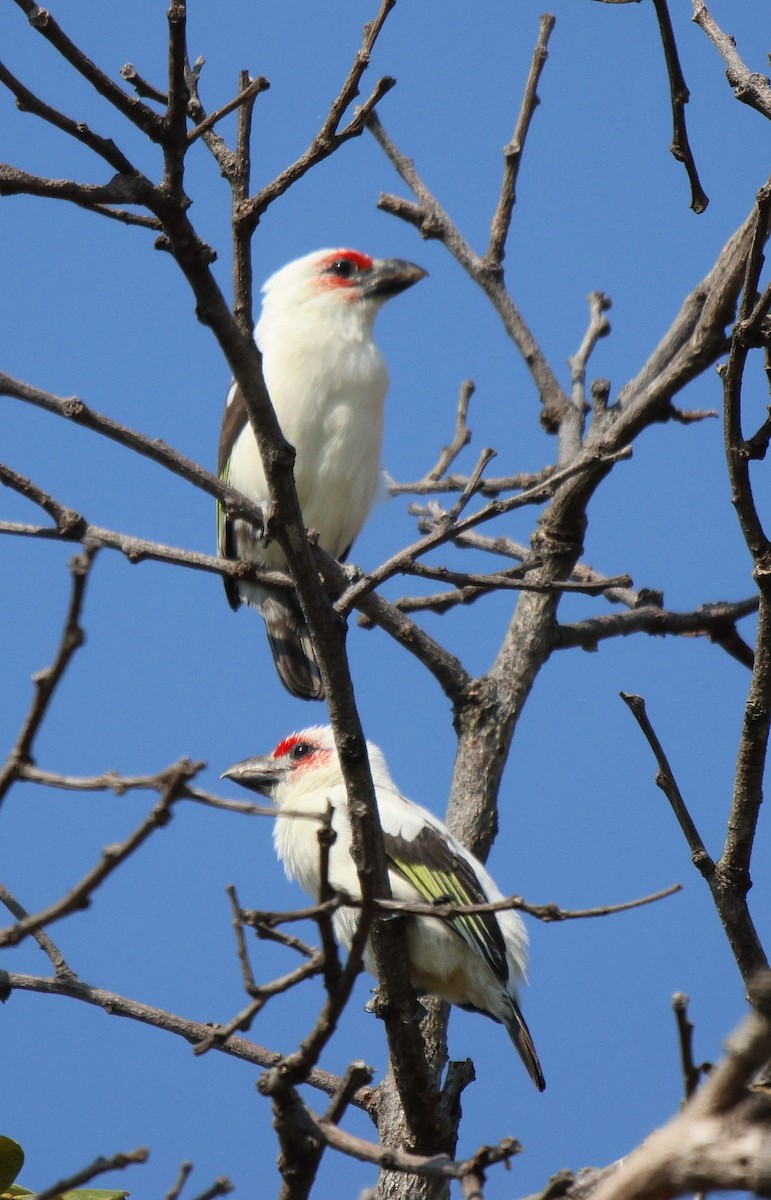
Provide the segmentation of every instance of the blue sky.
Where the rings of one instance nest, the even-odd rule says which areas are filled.
[[[681,881],[682,894],[639,912],[546,928],[531,920],[531,984],[522,1001],[547,1076],[547,1093],[537,1096],[500,1027],[458,1012],[449,1025],[452,1057],[473,1057],[478,1081],[465,1093],[461,1154],[513,1133],[527,1153],[488,1177],[487,1200],[536,1192],[554,1171],[614,1160],[675,1111],[682,1095],[671,994],[690,993],[698,1059],[713,1058],[744,1011],[743,988],[707,893],[653,776],[651,756],[617,692],[641,692],[710,852],[721,848],[748,672],[702,639],[666,640],[638,637],[555,655],[540,676],[517,729],[500,799],[500,833],[488,865],[504,891],[573,908],[623,901]],[[555,28],[522,170],[505,267],[510,288],[563,384],[587,322],[586,294],[598,288],[612,296],[612,334],[598,346],[589,373],[610,378],[614,393],[637,372],[693,286],[749,211],[769,160],[769,127],[731,96],[721,61],[682,3],[673,15],[691,100],[688,131],[711,207],[693,215],[684,170],[671,158],[668,90],[652,7],[557,0]],[[321,706],[302,705],[280,689],[256,614],[230,611],[217,578],[154,564],[132,565],[104,551],[91,577],[84,617],[87,639],[61,686],[37,744],[37,765],[64,773],[154,772],[184,754],[208,762],[202,785],[233,795],[218,777],[234,760],[269,750],[287,732],[325,719]],[[213,468],[228,371],[173,261],[153,249],[152,236],[46,200],[2,199],[3,286],[0,290],[0,370],[92,406]],[[27,1149],[26,1186],[42,1187],[99,1155],[149,1144],[150,1163],[114,1180],[142,1198],[168,1191],[184,1158],[195,1162],[191,1196],[225,1173],[245,1196],[276,1191],[275,1142],[253,1069],[212,1053],[196,1059],[186,1043],[65,1000],[15,994],[0,1013],[4,1080],[0,1128]],[[254,240],[256,279],[315,247],[345,245],[420,262],[430,276],[383,311],[377,333],[391,372],[383,465],[400,481],[424,475],[451,434],[459,382],[473,378],[472,444],[459,465],[468,471],[485,445],[497,448],[494,474],[536,470],[554,459],[555,445],[539,426],[535,390],[490,306],[441,247],[375,208],[380,192],[405,190],[368,134],[308,175],[265,215]],[[235,882],[245,906],[290,908],[303,901],[273,858],[269,822],[187,806],[96,894],[91,908],[51,930],[82,979],[202,1021],[225,1021],[244,1003],[224,886]],[[380,107],[381,121],[478,250],[483,248],[542,10],[534,5],[399,2],[373,55],[372,71],[399,81]],[[730,504],[718,421],[650,429],[592,500],[585,560],[607,574],[630,572],[637,586],[662,588],[672,609],[751,594],[750,562]],[[254,184],[266,182],[307,146],[338,89],[376,4],[232,1],[225,10],[190,4],[190,53],[206,57],[202,93],[209,110],[229,100],[242,66],[272,81],[254,109]],[[214,515],[208,498],[127,451],[6,398],[0,398],[1,459],[100,525],[213,553]],[[455,746],[448,705],[430,678],[383,634],[351,627],[348,648],[362,719],[405,793],[443,813]],[[142,819],[153,798],[54,792],[17,784],[3,807],[2,879],[31,911],[57,898]],[[69,548],[5,537],[2,553],[0,741],[11,747],[30,699],[32,674],[52,659],[67,602]],[[45,47],[13,3],[0,5],[0,39],[5,64],[45,98],[107,135],[155,174],[158,158]],[[75,41],[114,76],[126,60],[161,84],[165,67],[165,5],[147,0],[109,7],[71,0],[52,9]],[[41,173],[104,181],[102,166],[0,95],[1,159]],[[477,673],[488,667],[505,629],[511,602],[499,596],[425,624]],[[218,278],[227,290],[229,193],[200,143],[187,167],[192,221],[219,253]],[[384,1069],[384,1030],[363,1009],[370,982],[363,978],[322,1065],[339,1071],[356,1056]],[[313,985],[268,1006],[250,1033],[256,1042],[288,1051],[309,1028],[321,993]],[[764,71],[771,30],[766,0],[714,1],[713,11],[755,70]],[[378,504],[354,551],[355,561],[372,568],[414,536],[414,522],[403,499]],[[374,1171],[327,1155],[316,1196],[357,1195]],[[768,821],[760,829],[751,907],[762,938],[769,935]],[[686,408],[720,407],[720,380],[710,371],[680,398]],[[762,423],[768,393],[755,363],[745,393],[748,430]],[[49,965],[32,943],[4,954],[3,968],[47,974]],[[253,961],[263,979],[287,970],[289,957],[259,943]],[[535,515],[527,508],[501,523],[501,531],[527,542]],[[602,601],[572,597],[560,612],[566,621],[604,611]],[[0,519],[37,520],[31,508],[6,491]],[[758,505],[768,514],[767,468],[755,470]],[[347,1127],[368,1136],[368,1122],[352,1112]]]

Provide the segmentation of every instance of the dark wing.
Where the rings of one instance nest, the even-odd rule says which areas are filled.
[[[430,826],[424,826],[415,838],[409,839],[384,832],[384,845],[391,867],[416,888],[422,899],[429,904],[449,903],[466,906],[486,903],[488,899],[469,863],[454,851],[438,830]],[[445,918],[447,922],[490,967],[497,977],[505,984],[509,973],[504,939],[494,913],[478,913]]]
[[[222,420],[218,450],[217,465],[218,476],[225,482],[229,482],[231,457],[235,444],[248,422],[248,415],[243,395],[238,385],[234,381],[229,393]],[[221,557],[238,558],[233,541],[232,525],[218,501],[217,506],[217,521],[218,551]],[[231,578],[223,577],[223,582],[228,600],[233,609],[238,609],[240,602],[237,582]]]
[[[267,595],[261,606],[261,611],[265,621],[268,638],[275,665],[282,682],[289,692],[301,699],[321,700],[326,696],[310,634],[306,625],[295,594],[289,591],[275,591]]]

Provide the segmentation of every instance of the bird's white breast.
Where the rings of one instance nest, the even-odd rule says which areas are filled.
[[[367,516],[379,485],[384,401],[389,379],[381,353],[366,332],[356,327],[334,337],[334,331],[321,337],[317,328],[304,329],[303,321],[295,321],[290,329],[279,321],[258,328],[266,385],[283,433],[296,450],[295,477],[298,495],[305,525],[318,531],[322,548],[337,558],[352,544]],[[230,482],[254,500],[267,500],[268,492],[260,457],[251,429],[246,427],[237,442],[231,459]],[[272,546],[258,556],[268,565],[278,567],[284,562],[278,547]]]

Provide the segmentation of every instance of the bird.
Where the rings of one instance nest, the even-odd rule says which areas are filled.
[[[546,1083],[530,1032],[519,1007],[518,984],[524,980],[527,960],[527,934],[519,914],[509,910],[447,916],[405,915],[405,943],[411,981],[415,991],[434,995],[461,1008],[487,1015],[505,1027],[538,1091],[543,1091]],[[359,899],[362,893],[351,853],[351,830],[345,786],[331,726],[316,726],[284,737],[269,756],[246,758],[227,769],[221,776],[271,799],[278,810],[273,835],[275,849],[289,879],[295,881],[318,902],[322,875],[316,818],[326,819],[329,805],[335,839],[329,852],[327,882],[334,890]],[[379,814],[393,899],[409,903],[475,905],[504,899],[483,865],[455,839],[443,822],[426,809],[403,796],[393,782],[384,755],[377,746],[366,743]],[[337,909],[333,918],[336,937],[345,948],[350,948],[356,925],[356,910],[349,906]],[[377,976],[372,949],[367,943],[363,966]]]
[[[353,249],[322,249],[293,261],[273,274],[263,286],[262,312],[253,336],[261,353],[265,383],[282,433],[295,450],[294,478],[305,527],[317,531],[320,547],[338,560],[344,560],[367,517],[379,485],[384,402],[388,385],[387,365],[373,338],[374,321],[383,304],[427,275],[421,267],[402,259],[376,259]],[[244,603],[256,607],[263,616],[276,668],[285,688],[303,699],[324,699],[324,689],[311,640],[294,591],[223,576],[227,599],[234,610]],[[222,421],[218,455],[218,475],[254,502],[265,505],[271,498],[241,389],[234,380],[229,390]],[[217,504],[218,547],[221,557],[246,560],[261,568],[284,570],[287,565],[280,547],[246,519],[229,517]]]

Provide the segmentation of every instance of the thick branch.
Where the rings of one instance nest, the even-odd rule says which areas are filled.
[[[750,477],[750,455],[742,434],[741,391],[748,350],[746,334],[753,321],[760,275],[771,213],[771,186],[767,185],[758,195],[755,233],[748,258],[743,298],[724,375],[724,438],[733,501],[745,540],[753,559],[754,575],[760,594],[755,662],[743,719],[726,841],[718,866],[727,891],[740,904],[750,886],[750,863],[763,792],[763,782],[771,723],[771,547],[756,507]]]
[[[771,978],[767,972],[753,981],[749,994],[756,1008],[730,1039],[727,1057],[718,1065],[677,1116],[653,1134],[623,1162],[619,1169],[593,1193],[593,1200],[669,1200],[684,1193],[720,1190],[747,1191],[763,1196],[771,1195],[771,1156],[769,1152],[770,1125],[768,1107],[760,1097],[755,1098],[749,1090],[754,1074],[771,1058]]]

